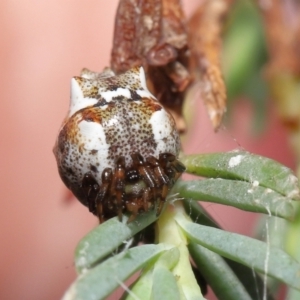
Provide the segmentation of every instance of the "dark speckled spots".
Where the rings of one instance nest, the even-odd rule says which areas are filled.
[[[114,162],[115,157],[122,156],[128,157],[134,151],[138,151],[144,155],[154,155],[156,148],[156,143],[152,131],[152,125],[148,122],[153,112],[161,109],[161,106],[155,101],[151,99],[145,99],[139,103],[132,101],[129,102],[124,96],[122,100],[120,95],[118,101],[111,103],[108,108],[102,111],[102,119],[104,124],[108,124],[109,120],[114,119],[118,121],[113,127],[104,127],[107,142],[110,146],[109,151],[109,161]],[[137,135],[135,131],[142,128]],[[132,116],[129,120],[128,116]]]
[[[98,172],[98,171],[97,167],[91,164],[90,166],[90,170],[96,173]]]
[[[68,174],[72,176],[75,175],[73,170],[71,168],[67,168],[66,170]]]
[[[108,104],[108,103],[105,99],[104,100],[101,96],[98,101],[93,107],[100,107]]]
[[[91,156],[92,155],[96,155],[98,151],[99,150],[94,149],[90,151]]]
[[[140,68],[135,68],[125,73],[117,76],[108,77],[94,76],[88,78],[75,77],[76,86],[80,88],[77,95],[74,99],[79,99],[78,109],[75,109],[65,121],[58,137],[54,152],[56,157],[60,175],[66,185],[83,204],[88,205],[88,200],[82,184],[85,174],[91,174],[100,188],[106,184],[102,176],[105,169],[109,169],[116,173],[116,160],[124,156],[124,164],[131,170],[125,174],[117,175],[126,177],[128,181],[133,183],[140,179],[140,173],[132,168],[132,154],[137,153],[146,159],[151,156],[158,158],[161,153],[169,153],[177,157],[179,149],[179,139],[173,119],[143,86],[145,79],[141,80],[144,73],[140,73]],[[85,99],[87,104],[83,108]]]
[[[141,98],[141,96],[137,94],[138,93],[134,90],[130,90],[131,98],[130,100],[135,101],[142,99]]]

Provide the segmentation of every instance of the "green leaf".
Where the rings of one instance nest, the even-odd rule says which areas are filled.
[[[221,228],[220,226],[208,212],[197,202],[191,199],[184,199],[183,203],[185,210],[187,214],[194,222],[199,224],[217,228]]]
[[[173,285],[172,280],[175,280],[174,276],[169,270],[173,268],[177,263],[180,256],[180,251],[175,247],[162,253],[156,261],[154,265],[148,266],[144,268],[140,277],[136,281],[130,288],[131,292],[126,292],[127,295],[123,295],[122,299],[130,300],[139,299],[153,299],[154,296],[153,293],[156,295],[160,294],[160,288],[156,286],[160,281],[160,285],[164,281],[165,288],[172,289],[169,291],[163,291],[168,295],[172,295],[174,298],[174,289]],[[160,277],[157,273],[156,269],[160,270],[165,276]],[[172,275],[173,279],[170,278]],[[179,294],[179,291],[176,292]]]
[[[295,258],[299,261],[300,261],[300,206],[298,203],[297,208],[296,217],[294,222],[292,223],[288,223],[288,225],[287,232],[285,236],[286,242],[286,251]],[[290,288],[287,293],[287,300],[299,300],[300,298],[300,292]]]
[[[206,248],[201,246],[194,243],[190,243],[188,247],[192,257],[198,268],[201,272],[208,284],[210,285],[218,299],[222,300],[243,299],[243,300],[252,299],[247,292],[243,285],[236,276],[231,269],[226,263],[222,257]]]
[[[275,191],[284,196],[295,200],[299,200],[300,196],[297,177],[292,172],[290,169],[271,159],[252,154],[245,151],[231,151],[233,152],[221,153],[199,154],[186,156],[181,158],[181,161],[187,168],[186,172],[206,177],[232,179],[246,181],[250,182],[255,186],[259,185]]]
[[[218,203],[235,207],[247,211],[263,213],[288,219],[293,219],[294,213],[294,208],[289,199],[275,192],[270,189],[259,186],[256,186],[248,182],[243,181],[220,179],[205,179],[207,180],[182,181],[178,183],[177,190],[181,197],[196,200]]]
[[[159,264],[154,267],[153,276],[152,296],[151,299],[155,300],[159,300],[163,299],[168,300],[180,300],[180,295],[174,275],[170,272],[166,266]]]
[[[136,219],[128,224],[127,223],[128,218],[123,215],[123,222],[120,222],[117,217],[110,219],[97,227],[86,235],[79,243],[75,251],[75,264],[76,268],[79,273],[86,269],[93,267],[123,243],[129,240],[134,235],[158,219],[154,210],[149,212],[138,215]]]
[[[266,61],[266,50],[263,27],[260,14],[256,7],[252,1],[236,1],[232,7],[227,24],[228,25],[225,29],[223,44],[222,66],[223,68],[229,103],[237,96],[243,93],[244,89],[253,73],[258,73],[262,66]],[[246,35],[247,39],[244,38]]]
[[[176,280],[174,276],[170,270],[173,269],[178,262],[180,257],[180,252],[178,248],[172,248],[161,255],[155,263],[153,272],[153,276],[152,281],[153,279],[152,294],[151,299],[155,300],[166,299],[170,299],[171,300],[176,299],[180,300],[180,293],[177,286]]]
[[[266,274],[281,281],[294,288],[300,290],[300,264],[294,259],[281,249],[273,247],[265,243],[248,237],[233,233],[227,232],[214,228],[192,223],[184,218],[177,215],[176,220],[189,239],[223,256],[245,265],[263,274]]]
[[[300,261],[300,204],[297,203],[296,209],[296,213],[294,222],[292,222],[288,223],[288,226],[285,238],[286,249],[288,253],[294,257],[299,261]]]
[[[180,257],[180,253],[179,249],[174,247],[162,254],[158,259],[155,264],[155,268],[157,266],[162,266],[170,270],[174,268],[178,262]]]
[[[224,258],[225,261],[229,266],[232,270],[236,276],[242,283],[249,294],[253,299],[262,299],[264,290],[264,283],[262,279],[253,269],[232,260]],[[198,202],[191,200],[184,200],[184,206],[186,211],[189,216],[195,223],[220,229],[220,227],[213,218],[209,214]],[[268,291],[267,300],[273,300],[272,295]],[[283,218],[279,220],[284,221]]]
[[[153,269],[152,266],[149,270],[149,268],[143,270],[141,276],[129,287],[130,291],[129,293],[128,289],[123,295],[120,300],[133,300],[140,299],[149,300],[151,299],[153,280]]]
[[[224,259],[244,286],[247,291],[252,298],[256,300],[257,299],[263,299],[264,293],[266,293],[266,300],[274,300],[274,298],[268,286],[268,288],[267,288],[263,277],[259,274],[251,267],[246,266],[240,263],[224,257]]]
[[[170,249],[170,246],[163,244],[159,244],[157,245],[145,245],[132,248],[112,257],[93,268],[81,274],[64,295],[63,300],[97,300],[104,299],[110,295],[117,287],[137,271],[151,261],[155,259],[166,250]]]

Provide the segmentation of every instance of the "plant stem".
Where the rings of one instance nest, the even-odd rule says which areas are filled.
[[[177,284],[180,291],[180,298],[189,300],[196,299],[205,299],[202,295],[199,287],[191,267],[189,256],[189,252],[187,246],[187,239],[177,224],[175,220],[175,216],[179,214],[184,217],[191,221],[187,215],[184,209],[182,201],[177,201],[174,203],[168,205],[160,217],[157,222],[156,237],[158,239],[158,243],[165,243],[176,246],[180,252],[180,256],[179,261],[172,271],[177,281]]]

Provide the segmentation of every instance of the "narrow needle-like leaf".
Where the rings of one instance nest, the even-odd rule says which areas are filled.
[[[155,300],[159,300],[163,299],[168,300],[180,300],[180,294],[177,286],[175,277],[174,276],[171,271],[169,271],[167,267],[163,265],[157,265],[154,269],[153,274],[153,278],[152,295],[151,299]]]
[[[271,159],[252,154],[245,151],[233,151],[226,153],[215,153],[191,155],[182,157],[181,161],[187,168],[186,172],[206,177],[207,177],[242,180],[250,182],[256,185],[264,186],[281,194],[286,197],[296,200],[300,199],[299,187],[297,178],[290,169]]]
[[[251,297],[256,300],[259,299],[263,299],[264,287],[264,283],[262,279],[253,269],[249,267],[234,261],[230,259],[224,258],[225,261],[239,279]],[[185,209],[189,216],[195,223],[220,229],[220,227],[209,214],[198,202],[191,200],[184,200],[184,205]],[[273,300],[271,293],[267,290],[267,300]],[[197,253],[193,254],[197,256]],[[191,253],[193,255],[192,250]]]
[[[189,250],[194,261],[209,285],[210,285],[218,299],[223,300],[241,299],[246,300],[250,300],[252,299],[247,292],[243,285],[239,280],[232,270],[227,264],[222,257],[206,248],[196,244],[197,243],[189,243]]]
[[[288,219],[292,219],[294,215],[294,208],[289,198],[284,197],[280,194],[268,188],[254,185],[248,182],[242,181],[222,179],[203,179],[205,180],[182,181],[177,184],[177,191],[179,192],[179,196],[189,199],[218,203],[235,207],[247,211],[265,213],[271,215]]]
[[[199,224],[217,228],[221,228],[220,226],[214,219],[200,204],[200,203],[191,199],[184,199],[183,202],[184,207],[187,214],[194,222]]]
[[[180,297],[180,295],[176,283],[175,277],[170,271],[178,262],[180,255],[179,249],[175,247],[167,250],[159,256],[154,265],[155,266],[150,265],[143,269],[142,274],[130,288],[131,292],[127,292],[123,295],[122,299],[130,300],[141,299],[145,300],[156,299],[176,299]],[[161,294],[165,294],[164,297],[161,298]]]
[[[75,264],[76,268],[79,273],[83,270],[93,267],[105,257],[113,252],[116,248],[129,239],[138,232],[140,231],[156,220],[157,217],[155,211],[149,211],[151,212],[140,214],[133,222],[127,223],[127,217],[123,215],[123,222],[120,222],[117,217],[110,219],[97,227],[86,235],[79,243],[75,251]]]
[[[293,258],[281,249],[273,247],[261,241],[234,233],[226,232],[222,230],[210,227],[192,223],[179,215],[177,215],[176,220],[190,240],[209,249],[210,250],[235,261],[243,264],[261,273],[266,274],[281,281],[294,288],[300,290],[300,264]]]
[[[62,300],[97,300],[104,299],[107,297],[122,283],[151,260],[155,259],[158,255],[171,248],[164,244],[159,244],[157,245],[145,245],[132,248],[110,258],[102,263],[80,275],[67,291]]]

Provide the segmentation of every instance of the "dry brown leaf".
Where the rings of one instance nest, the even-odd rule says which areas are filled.
[[[120,0],[116,16],[113,48],[111,58],[111,65],[113,70],[117,73],[121,73],[133,67],[142,65],[146,71],[149,81],[150,89],[156,96],[161,103],[172,112],[178,128],[179,132],[185,131],[185,123],[182,116],[182,106],[184,97],[184,93],[191,81],[191,77],[188,70],[189,59],[188,54],[187,34],[185,26],[185,18],[179,0],[143,0],[139,1],[135,0]]]
[[[171,45],[177,49],[181,49],[187,46],[188,38],[186,29],[185,24],[186,19],[184,14],[179,0],[162,0],[163,6],[162,29],[162,33],[164,42]]]
[[[189,22],[189,28],[190,34],[189,38],[191,53],[191,70],[195,77],[196,82],[200,84],[201,95],[204,100],[208,113],[213,125],[214,129],[217,130],[221,124],[223,115],[226,110],[226,90],[220,66],[221,46],[221,36],[223,25],[223,21],[229,8],[231,1],[219,0],[207,0],[198,8],[192,17]]]
[[[119,4],[116,15],[115,19],[115,23],[113,45],[111,56],[111,66],[112,70],[116,73],[120,73],[124,72],[128,70],[134,66],[142,65],[141,59],[138,56],[135,50],[136,32],[136,21],[139,17],[139,13],[137,9],[138,0],[122,0]]]

